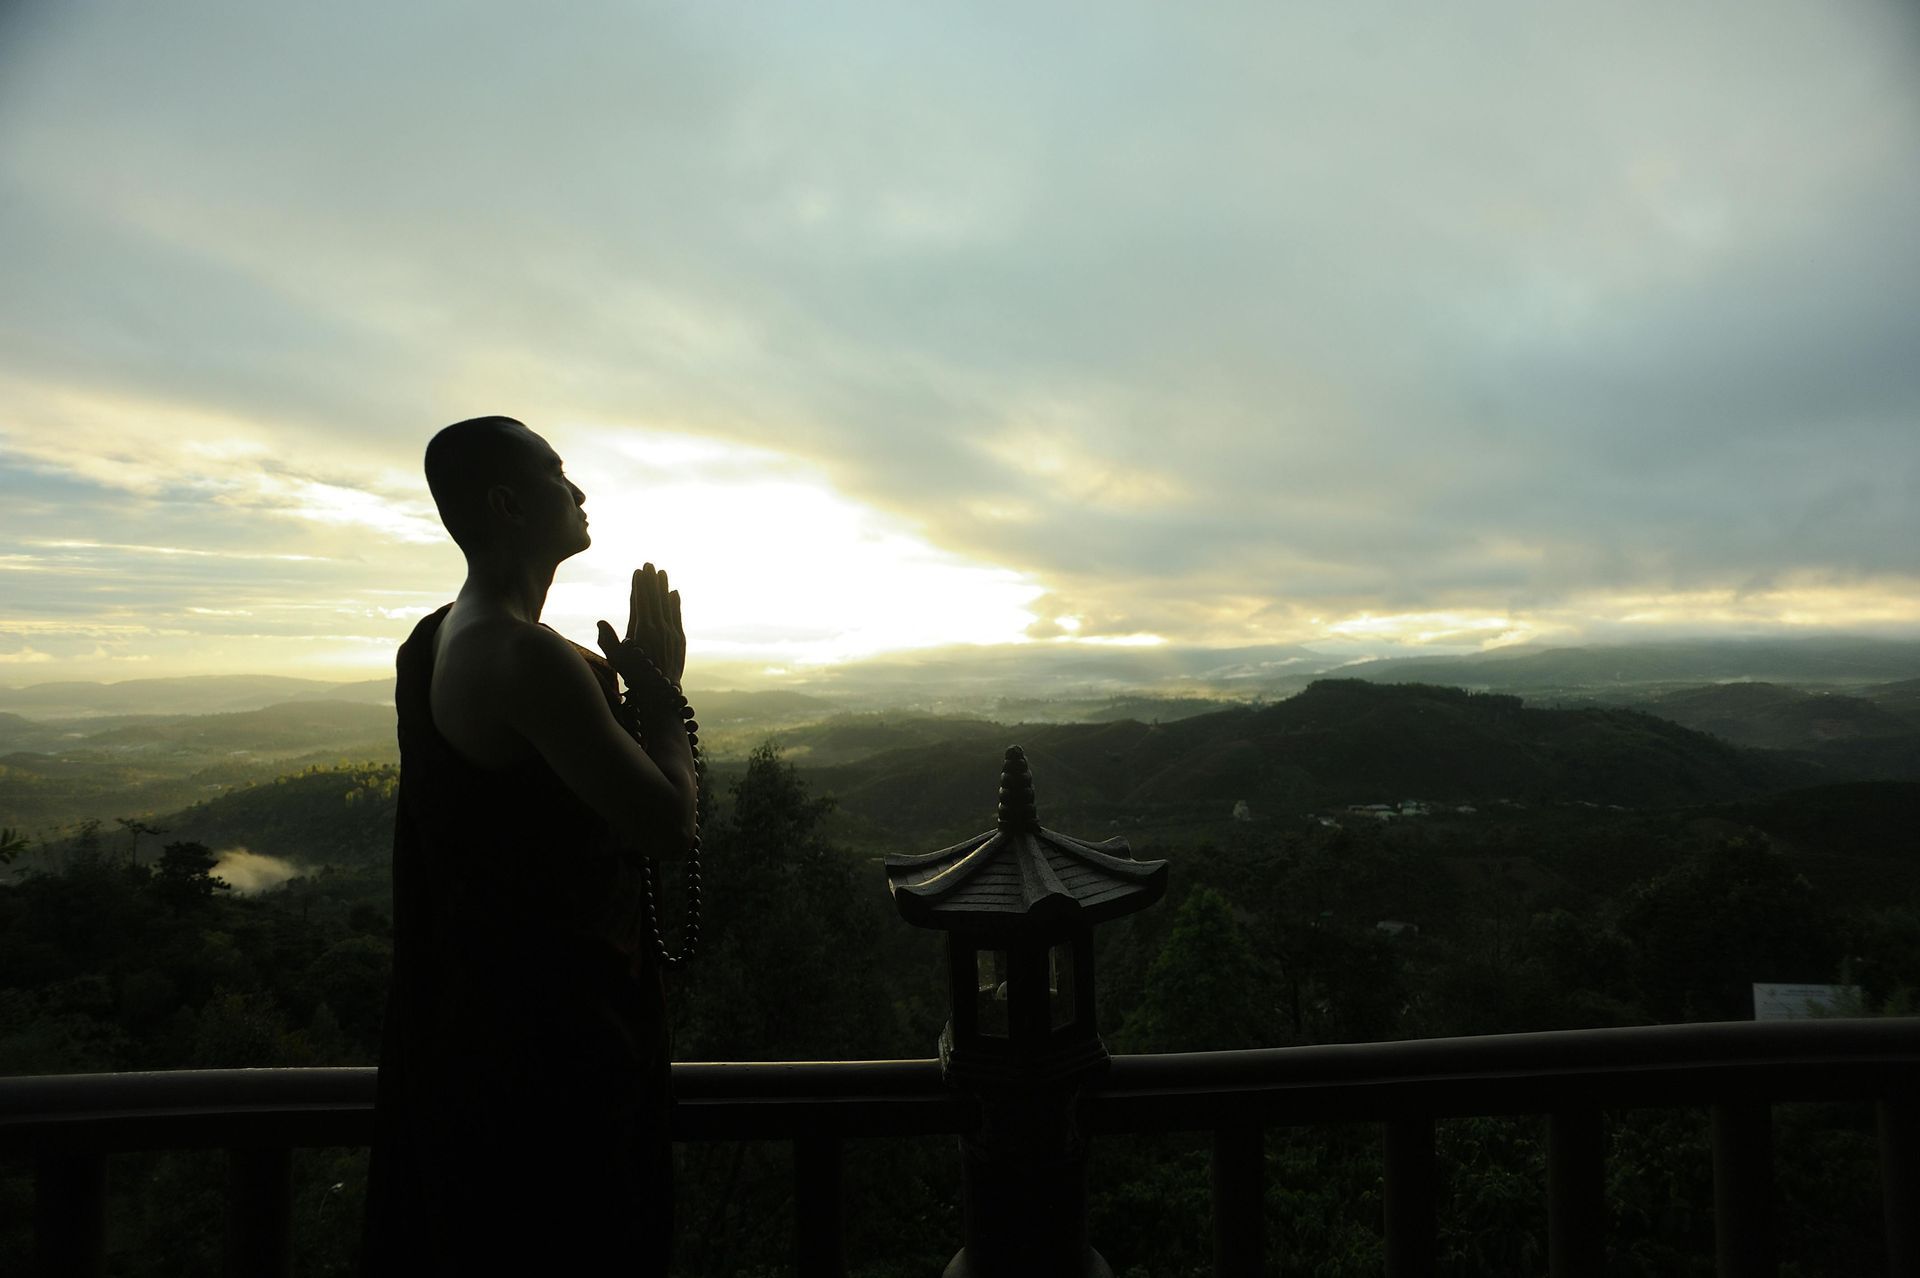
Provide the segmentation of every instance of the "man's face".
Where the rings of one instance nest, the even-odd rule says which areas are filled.
[[[527,429],[522,464],[513,487],[525,521],[524,533],[531,540],[558,552],[563,559],[586,549],[591,543],[584,508],[585,495],[565,474],[563,461],[542,437]]]

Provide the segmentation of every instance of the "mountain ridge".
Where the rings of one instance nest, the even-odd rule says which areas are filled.
[[[1238,708],[1157,725],[1124,722],[1098,725],[1011,725],[1006,730],[1032,762],[1044,811],[1050,802],[1067,810],[1228,809],[1242,799],[1261,809],[1298,811],[1413,799],[1469,804],[1562,802],[1641,807],[1739,801],[1826,779],[1815,765],[1741,747],[1640,711],[1616,708],[1532,709],[1515,697],[1418,684],[1387,685],[1342,678],[1317,681],[1298,696],[1260,709]],[[998,762],[970,744],[963,753],[944,743],[879,755],[860,764],[816,771],[847,807],[875,820],[901,810],[928,824],[950,829],[987,810]]]

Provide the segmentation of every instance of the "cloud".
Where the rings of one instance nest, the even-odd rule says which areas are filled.
[[[213,876],[224,880],[236,894],[253,895],[272,889],[305,872],[304,868],[289,860],[251,851],[243,847],[235,847],[216,852],[216,862],[211,872]]]
[[[735,8],[582,3],[533,29],[507,5],[332,6],[269,16],[208,4],[48,8],[0,53],[0,248],[16,266],[0,304],[0,497],[43,540],[200,550],[192,557],[0,544],[9,584],[61,573],[87,591],[36,595],[48,616],[253,612],[256,632],[317,635],[300,603],[334,606],[430,607],[459,575],[418,481],[418,448],[435,425],[477,412],[518,412],[573,455],[602,458],[590,505],[704,476],[706,526],[754,525],[756,485],[786,468],[871,511],[871,523],[1055,604],[993,612],[1005,638],[1161,636],[1176,644],[1297,641],[1364,618],[1484,619],[1500,635],[1624,623],[1646,598],[1703,600],[1700,625],[1793,624],[1811,598],[1850,618],[1920,589],[1920,167],[1920,47],[1910,11],[1889,3],[1617,4],[1602,24],[1575,12],[1489,1],[1447,7],[1221,5],[1178,17],[1151,5],[957,12],[871,3],[784,16]],[[827,651],[819,615],[769,599],[760,622],[792,610],[795,650]],[[273,578],[215,555],[314,555]],[[1403,633],[1463,638],[1484,628],[1412,620]],[[786,572],[858,592],[839,564]],[[636,513],[636,537],[675,536]]]

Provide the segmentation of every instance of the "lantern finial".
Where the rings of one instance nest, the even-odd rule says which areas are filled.
[[[1020,746],[1010,746],[1006,752],[1000,784],[997,817],[998,828],[1004,832],[1036,832],[1040,829],[1031,769]]]

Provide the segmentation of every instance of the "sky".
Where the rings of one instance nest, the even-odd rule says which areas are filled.
[[[240,671],[373,678],[420,616],[454,596],[464,567],[437,523],[418,462],[437,427],[479,413],[516,415],[551,441],[586,494],[595,546],[559,570],[546,619],[580,640],[625,609],[624,579],[642,560],[663,564],[684,593],[694,672],[737,683],[943,644],[1310,646],[1325,652],[1411,651],[1715,634],[1920,634],[1920,8],[1894,0],[1355,3],[745,4],[245,3],[0,0],[0,684]]]

